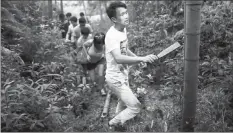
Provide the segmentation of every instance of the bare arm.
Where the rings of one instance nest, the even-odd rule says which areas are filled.
[[[74,32],[74,42],[77,42],[78,38],[79,40],[80,34],[79,29],[75,29]]]
[[[88,55],[87,47],[91,47],[93,40],[94,39],[91,39],[87,41],[83,44],[83,48],[86,55]]]
[[[82,46],[81,41],[82,37],[81,35],[75,43],[76,44],[76,48],[78,51],[81,46]]]
[[[132,64],[139,63],[143,61],[143,57],[135,57],[124,55],[121,54],[120,49],[115,49],[111,51],[111,53],[113,56],[115,60],[118,64]]]
[[[119,46],[117,41],[109,39],[109,41],[107,38],[107,44],[111,44],[108,50],[109,50],[109,51],[112,55],[117,63],[120,64],[136,64],[142,62],[148,62],[152,63],[156,58],[156,56],[154,55],[148,55],[143,57],[135,56],[122,55],[120,50],[120,46]],[[133,55],[136,55],[131,52],[131,51],[129,52]],[[127,49],[127,55],[129,51]]]
[[[90,32],[91,35],[93,33],[93,29],[92,29],[91,25],[88,24],[87,27],[89,28]]]
[[[69,35],[71,31],[69,26],[68,31],[66,35],[66,40],[69,40]]]
[[[130,56],[137,57],[137,55],[133,53],[130,49],[127,49],[127,54]]]

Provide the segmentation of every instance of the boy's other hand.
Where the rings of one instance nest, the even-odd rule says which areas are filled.
[[[90,59],[91,59],[89,55],[87,55],[87,60],[90,61]]]
[[[159,58],[155,55],[151,54],[149,55],[148,55],[143,58],[143,62],[147,63],[146,62],[152,63]]]
[[[71,42],[71,41],[66,39],[65,41],[66,43]]]
[[[145,62],[141,62],[139,65],[140,68],[144,68],[148,66],[147,65]]]

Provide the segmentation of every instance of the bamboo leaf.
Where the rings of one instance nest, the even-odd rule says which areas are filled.
[[[31,124],[30,129],[31,131],[35,126],[36,122],[33,122],[33,124]]]
[[[36,124],[42,127],[44,127],[44,123],[43,125],[42,123],[37,121]]]
[[[11,90],[7,92],[10,93],[15,93],[20,94],[20,91],[18,90]]]

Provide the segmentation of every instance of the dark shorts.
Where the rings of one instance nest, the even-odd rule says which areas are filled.
[[[91,70],[95,69],[98,65],[103,64],[104,66],[106,62],[105,58],[102,58],[102,59],[95,63],[93,63],[81,64],[83,68],[83,69],[87,70]]]
[[[76,45],[75,42],[71,42],[71,47],[74,49],[76,49]]]

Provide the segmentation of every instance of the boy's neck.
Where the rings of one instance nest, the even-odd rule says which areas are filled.
[[[125,27],[125,26],[120,25],[115,23],[114,26],[114,28],[121,32],[123,32]]]
[[[103,51],[103,47],[98,47],[98,48],[94,46],[95,52],[99,52]]]
[[[83,39],[88,39],[89,35],[85,37],[83,35]]]

